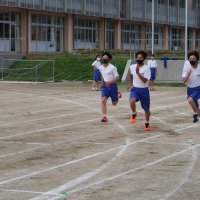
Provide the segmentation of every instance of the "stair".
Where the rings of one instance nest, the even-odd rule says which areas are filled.
[[[1,70],[5,70],[9,68],[15,60],[19,60],[23,58],[25,55],[23,54],[0,54],[0,68]]]

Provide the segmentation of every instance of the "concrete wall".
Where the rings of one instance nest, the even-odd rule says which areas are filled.
[[[158,66],[157,71],[158,69],[158,73],[157,76],[156,81],[163,82],[182,82],[182,72],[183,66],[185,61],[183,60],[168,60],[167,63],[167,68],[164,67],[164,61],[158,60],[157,62]]]
[[[168,60],[167,63],[167,68],[164,67],[164,61],[160,60],[157,60],[158,67],[157,68],[158,73],[156,79],[157,82],[182,82],[182,71],[184,63],[184,60]],[[129,67],[131,62],[129,59],[125,68],[124,73],[122,77],[122,82],[128,82],[129,80]]]

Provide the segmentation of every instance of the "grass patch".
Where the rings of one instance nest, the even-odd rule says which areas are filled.
[[[55,60],[55,81],[58,82],[65,80],[69,80],[86,81],[93,79],[93,69],[91,66],[94,60],[95,55],[91,54],[83,54],[85,55],[79,54],[74,55],[72,54],[62,54],[58,55],[54,55],[32,56],[24,56],[23,60]],[[34,67],[39,64],[37,61],[33,61],[29,63],[24,61],[25,62],[21,62],[15,61],[8,70],[4,71],[4,80],[8,80],[29,81],[36,81],[36,71]],[[52,64],[51,62],[44,64],[38,69],[38,81],[47,81],[52,78]],[[113,65],[117,66],[120,77],[122,77],[126,64],[128,57],[122,56],[113,55],[113,58],[111,62]]]

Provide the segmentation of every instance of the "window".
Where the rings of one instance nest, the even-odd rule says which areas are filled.
[[[74,25],[75,23],[74,30],[74,40],[75,48],[87,48],[85,49],[91,48],[89,49],[98,48],[99,46],[99,22],[95,20],[77,19],[75,19]]]
[[[32,14],[31,23],[32,21],[31,28],[31,51],[34,52],[52,52],[61,51],[63,48],[63,19],[62,17],[54,16],[49,16],[37,14]]]
[[[140,27],[139,25],[131,24],[122,24],[122,43],[123,49],[139,49],[140,47]]]

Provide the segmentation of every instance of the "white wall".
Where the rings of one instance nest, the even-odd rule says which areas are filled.
[[[167,68],[164,67],[164,61],[160,60],[157,60],[158,68],[157,67],[158,73],[156,79],[156,81],[163,82],[182,82],[182,71],[184,63],[184,60],[168,60],[167,63]],[[129,78],[129,69],[128,71],[130,64],[130,60],[128,60],[125,68],[124,73],[122,77],[122,82],[127,82]]]

